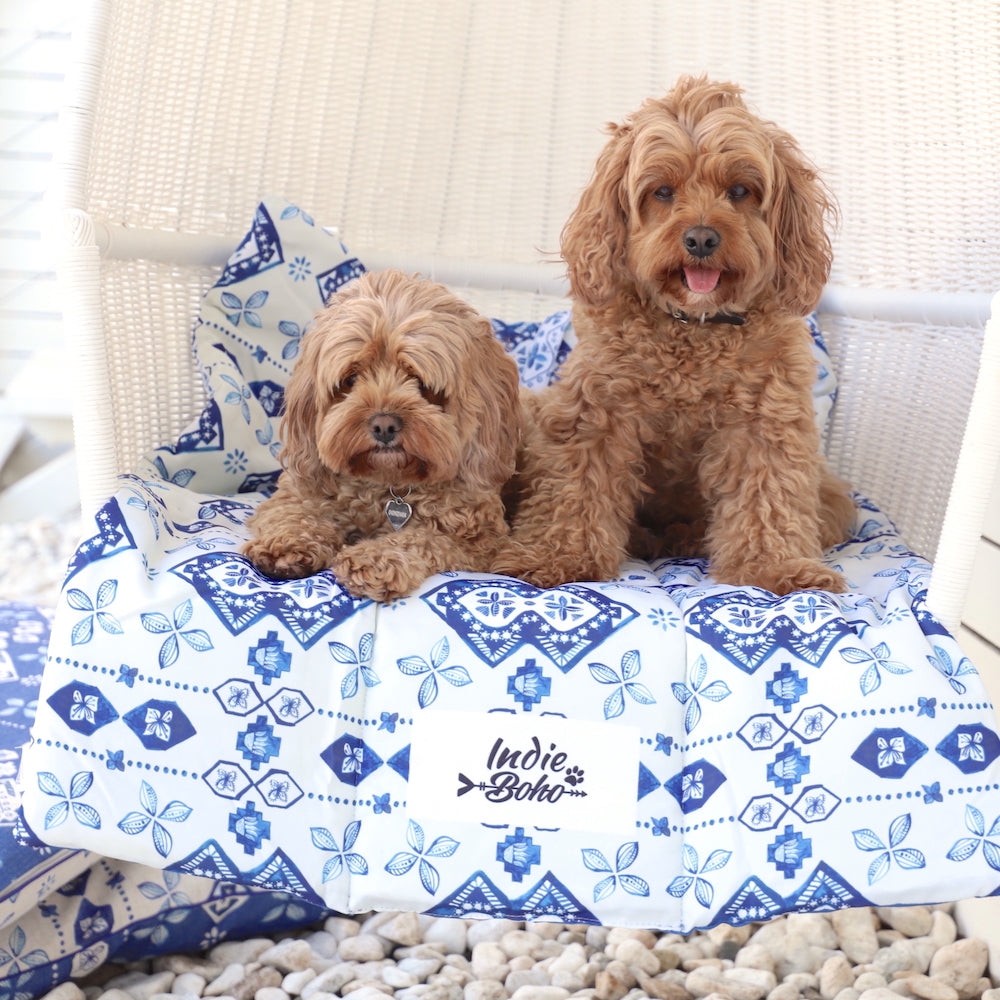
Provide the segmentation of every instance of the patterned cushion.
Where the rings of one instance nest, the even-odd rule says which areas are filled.
[[[71,976],[82,976],[108,960],[127,961],[147,955],[205,949],[227,938],[275,932],[319,919],[327,912],[293,897],[103,858],[89,852],[22,846],[12,835],[16,815],[15,774],[19,752],[34,717],[53,611],[23,603],[0,602],[0,679],[3,695],[0,710],[0,873],[3,877],[0,907],[0,997],[38,997]],[[65,812],[86,820],[90,807],[81,801],[88,791],[82,779],[51,808],[50,823]],[[45,780],[54,791],[59,780],[53,777]]]
[[[142,475],[124,478],[71,563],[56,615],[36,719],[21,770],[24,839],[92,850],[170,872],[286,891],[306,902],[348,912],[385,908],[689,929],[847,905],[920,903],[988,893],[996,853],[986,831],[1000,811],[1000,737],[984,686],[955,641],[925,608],[929,564],[906,548],[887,516],[861,497],[854,538],[825,556],[851,581],[848,594],[798,593],[784,597],[714,584],[701,559],[626,563],[615,582],[540,590],[511,578],[456,572],[432,576],[409,596],[387,605],[353,599],[327,571],[306,580],[270,581],[239,555],[246,518],[277,475],[275,413],[299,337],[322,298],[361,267],[333,235],[293,206],[266,203],[204,305],[194,337],[210,400],[199,422],[175,444],[158,450]],[[520,362],[524,381],[547,381],[570,344],[565,316],[537,324],[494,324]],[[829,366],[817,395],[829,405]]]

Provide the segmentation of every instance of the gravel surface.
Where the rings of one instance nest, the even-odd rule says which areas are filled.
[[[221,943],[204,954],[168,956],[126,966],[107,966],[81,984],[67,983],[46,995],[52,1000],[162,1000],[168,997],[213,997],[240,1000],[324,1000],[349,996],[353,1000],[596,1000],[798,1000],[893,1000],[909,997],[927,1000],[1000,1000],[1000,993],[986,976],[988,949],[981,940],[959,938],[948,906],[842,910],[831,914],[788,915],[762,925],[722,926],[684,936],[645,930],[490,920],[466,921],[387,912],[354,918],[336,917],[288,936]]]
[[[894,1000],[899,997],[927,1000],[1000,1000],[1000,992],[987,977],[988,949],[982,940],[959,937],[949,906],[843,910],[830,914],[788,915],[762,925],[724,926],[684,936],[657,931],[494,920],[463,921],[389,912],[351,918],[339,916],[276,939],[260,938],[220,944],[203,954],[165,956],[125,966],[107,965],[81,983],[66,983],[45,995],[50,1000],[161,1000],[171,997],[246,1000],[326,1000],[350,995],[351,1000],[594,1000],[799,1000]],[[66,562],[81,534],[78,521],[61,524],[42,519],[24,524],[0,523],[0,598],[54,605]]]

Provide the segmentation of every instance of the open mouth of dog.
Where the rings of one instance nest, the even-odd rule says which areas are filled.
[[[699,294],[708,294],[716,290],[722,276],[722,270],[699,267],[689,267],[683,268],[681,273],[683,284],[689,291]]]

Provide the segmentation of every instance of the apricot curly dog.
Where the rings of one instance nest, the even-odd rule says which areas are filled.
[[[512,474],[522,426],[516,365],[494,336],[490,322],[441,285],[394,271],[365,274],[336,294],[307,331],[286,391],[282,428],[281,475],[276,493],[262,504],[247,523],[252,534],[242,551],[262,572],[277,578],[301,578],[328,568],[353,595],[384,601],[411,592],[430,574],[446,570],[486,571],[508,529],[499,490]]]
[[[845,540],[855,513],[848,487],[833,476],[822,459],[811,394],[817,373],[804,316],[817,305],[831,262],[831,246],[823,224],[835,208],[818,176],[788,133],[749,112],[736,85],[686,77],[665,98],[648,100],[620,126],[613,125],[590,182],[563,230],[562,254],[568,266],[577,342],[554,383],[528,402],[529,417],[512,539],[493,568],[546,588],[570,581],[614,579],[626,554],[646,558],[674,555],[708,555],[713,580],[782,594],[801,589],[844,590],[844,578],[820,560],[823,549]]]

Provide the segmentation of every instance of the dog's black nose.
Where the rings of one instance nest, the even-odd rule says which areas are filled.
[[[381,445],[390,445],[394,443],[402,429],[403,423],[401,418],[395,414],[379,413],[369,419],[369,428],[377,443]]]
[[[693,256],[700,258],[711,256],[718,248],[721,242],[721,237],[717,230],[708,226],[699,225],[689,228],[683,235],[682,242],[685,250]]]

